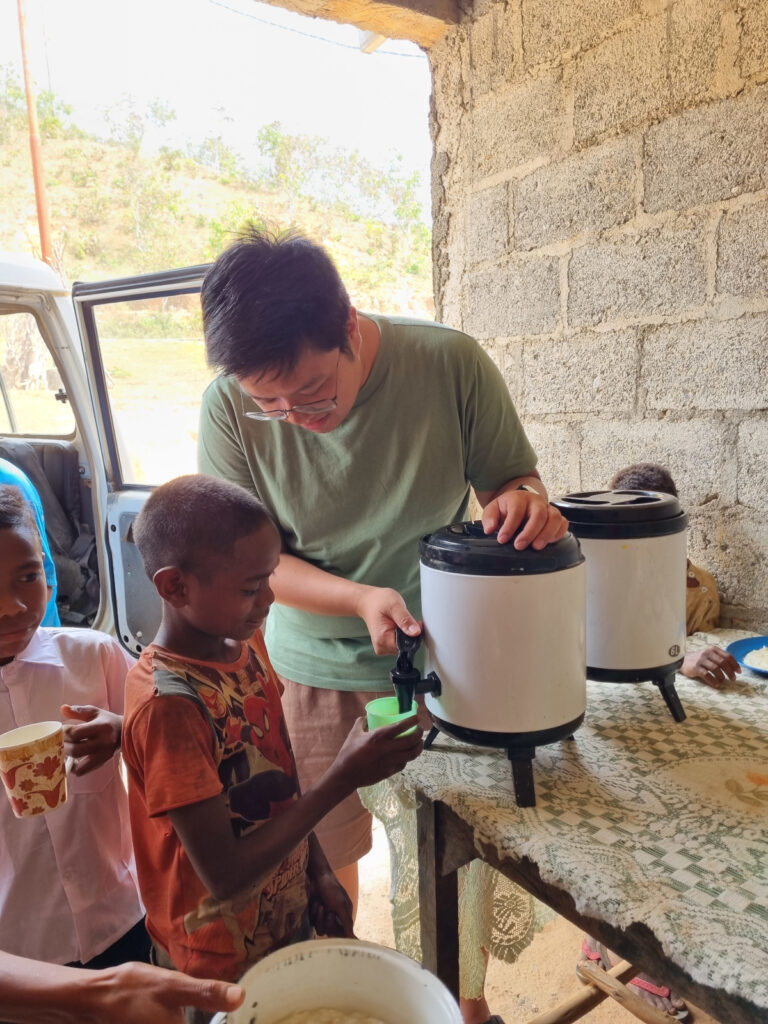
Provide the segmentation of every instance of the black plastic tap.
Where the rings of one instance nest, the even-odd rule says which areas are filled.
[[[435,696],[439,696],[441,692],[441,681],[435,672],[431,672],[423,679],[418,669],[413,667],[413,659],[422,642],[422,634],[411,637],[396,626],[396,641],[399,652],[395,668],[390,671],[390,678],[397,696],[399,713],[404,713],[410,711],[416,694],[430,693]]]

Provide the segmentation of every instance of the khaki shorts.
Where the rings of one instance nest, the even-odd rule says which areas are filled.
[[[333,762],[357,718],[365,717],[365,704],[378,697],[391,695],[391,690],[382,692],[329,690],[296,683],[280,676],[285,689],[282,702],[302,789],[306,791],[318,781]],[[314,829],[332,869],[339,870],[356,862],[370,850],[372,845],[372,816],[363,806],[356,791],[330,811]],[[430,718],[421,707],[422,726],[426,726]]]

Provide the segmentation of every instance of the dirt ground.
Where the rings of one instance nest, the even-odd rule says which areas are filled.
[[[581,942],[581,932],[564,918],[557,917],[542,928],[516,964],[507,964],[491,959],[487,976],[486,995],[492,1012],[500,1015],[506,1024],[523,1024],[538,1014],[554,1007],[582,987],[574,972]],[[394,941],[389,906],[389,854],[383,827],[375,822],[373,850],[360,862],[360,896],[356,932],[359,938],[394,947]],[[609,998],[581,1019],[594,1024],[636,1024],[636,1018]],[[689,1019],[693,1024],[719,1024],[711,1016],[690,1006],[691,1012]]]

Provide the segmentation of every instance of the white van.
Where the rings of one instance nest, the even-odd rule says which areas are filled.
[[[152,487],[170,478],[195,471],[198,412],[202,393],[213,375],[205,361],[199,294],[205,265],[90,285],[78,282],[68,291],[49,265],[29,257],[0,253],[0,455],[25,471],[41,494],[59,585],[59,614],[64,625],[92,626],[116,634],[124,646],[135,655],[154,637],[160,618],[160,600],[145,575],[132,536],[132,523]]]

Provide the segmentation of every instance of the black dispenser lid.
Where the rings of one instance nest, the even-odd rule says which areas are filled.
[[[623,489],[580,492],[569,494],[555,499],[551,502],[568,520],[572,530],[576,536],[586,538],[616,538],[660,536],[684,531],[687,527],[687,518],[677,498],[669,494],[647,490],[635,490]]]
[[[496,532],[485,535],[481,521],[452,524],[422,538],[420,542],[421,561],[425,566],[451,573],[471,575],[501,576],[543,574],[567,569],[584,561],[578,541],[571,533],[538,551],[529,546],[521,551],[514,548],[513,541],[517,534],[507,543],[499,544]]]

